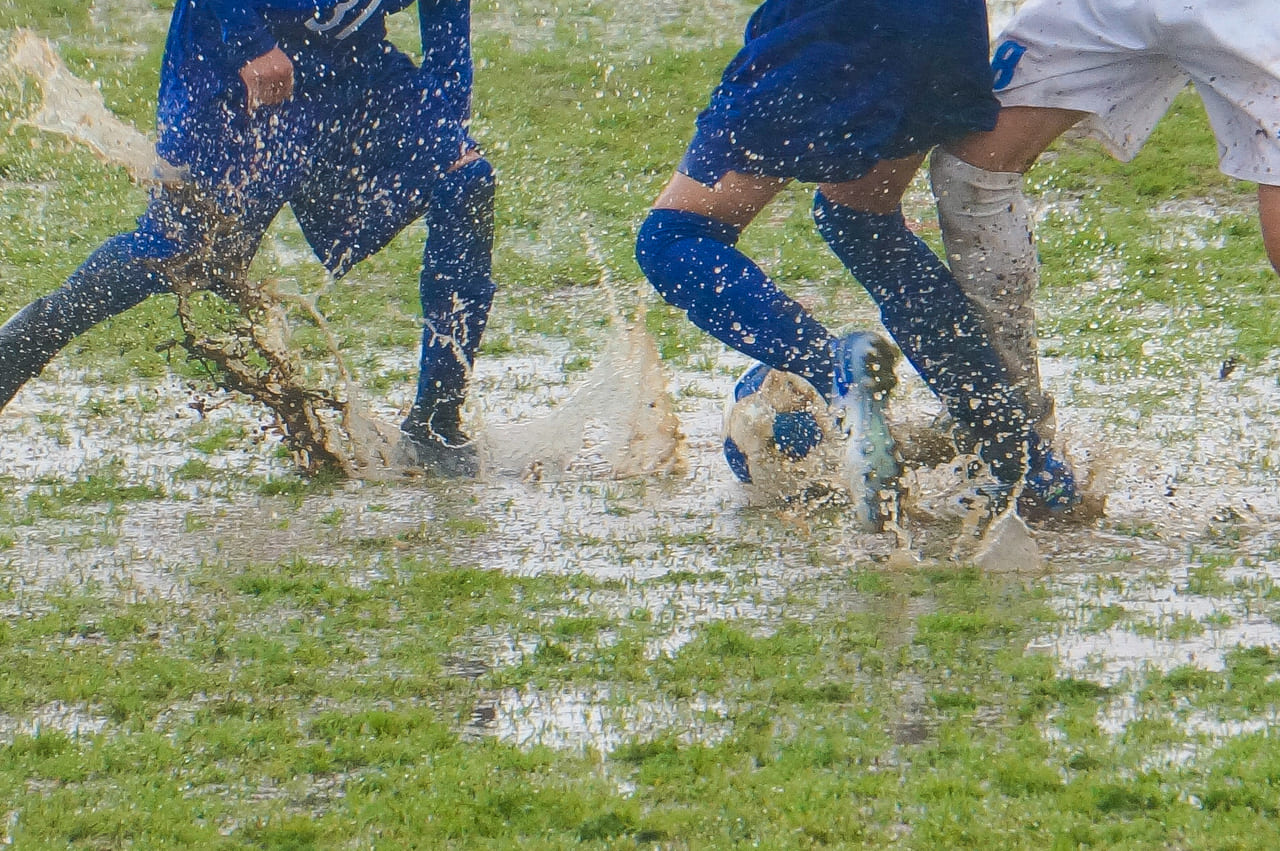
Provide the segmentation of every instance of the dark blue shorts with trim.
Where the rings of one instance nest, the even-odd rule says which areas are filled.
[[[999,106],[992,91],[984,0],[768,0],[751,16],[743,48],[727,67],[705,110],[697,118],[697,130],[678,170],[709,186],[731,170],[821,183],[858,179],[879,161],[926,151],[942,141],[993,127]]]

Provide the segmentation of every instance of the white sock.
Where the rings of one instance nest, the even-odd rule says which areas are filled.
[[[1043,392],[1038,368],[1034,300],[1038,279],[1038,260],[1020,173],[988,171],[972,165],[938,148],[931,157],[930,172],[948,264],[964,292],[980,308],[995,345],[1010,372],[1011,383],[1024,388],[1033,421],[1044,439],[1053,436],[1053,399]]]

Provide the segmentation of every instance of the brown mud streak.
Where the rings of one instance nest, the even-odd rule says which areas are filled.
[[[213,245],[234,233],[235,221],[226,221],[201,249],[157,268],[170,282],[179,299],[178,314],[184,336],[179,344],[194,358],[211,366],[216,380],[227,389],[244,394],[268,407],[277,418],[286,444],[304,474],[313,475],[327,468],[355,478],[387,478],[403,473],[394,462],[394,427],[373,420],[358,406],[358,391],[321,314],[302,298],[294,298],[219,268]],[[84,144],[106,163],[125,167],[134,181],[141,184],[163,182],[187,196],[188,203],[210,205],[192,189],[184,190],[179,173],[156,155],[152,142],[135,128],[111,114],[96,87],[72,75],[49,42],[27,30],[17,30],[9,43],[8,68],[37,82],[44,100],[34,114],[20,122]],[[321,329],[347,393],[345,401],[329,390],[305,386],[305,370],[289,349],[288,306],[296,307]],[[193,296],[211,281],[216,281],[215,291],[238,313],[221,328],[211,328],[194,310]]]
[[[275,309],[274,305],[234,301],[242,315],[234,330],[224,336],[213,336],[193,317],[190,293],[179,295],[178,316],[184,332],[181,344],[191,356],[214,367],[218,384],[246,395],[269,407],[279,420],[286,445],[305,474],[312,475],[326,468],[339,470],[348,475],[356,475],[340,443],[320,413],[326,409],[342,417],[346,414],[347,405],[324,390],[307,389],[298,383],[296,361],[286,352],[278,350],[266,342],[269,335],[262,333],[262,323]],[[252,363],[255,354],[266,364],[259,368]]]

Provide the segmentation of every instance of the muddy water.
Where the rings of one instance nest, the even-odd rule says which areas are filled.
[[[616,580],[609,590],[581,594],[585,610],[612,617],[644,609],[662,632],[645,650],[653,657],[676,652],[709,620],[733,620],[764,634],[806,614],[787,599],[796,586],[864,564],[949,563],[974,551],[961,533],[963,481],[946,467],[913,476],[915,514],[903,536],[865,534],[835,518],[758,505],[731,477],[720,455],[721,403],[745,361],[708,346],[713,366],[664,378],[682,438],[683,467],[673,474],[612,479],[609,423],[579,410],[574,443],[560,446],[554,474],[530,476],[519,429],[573,403],[580,379],[563,375],[564,350],[553,342],[531,341],[519,356],[481,359],[470,418],[491,453],[490,473],[477,482],[353,482],[301,500],[260,495],[256,482],[294,477],[293,465],[277,453],[279,438],[261,408],[173,377],[128,387],[83,386],[82,377],[58,362],[0,415],[0,470],[10,505],[93,475],[164,494],[120,503],[89,502],[4,532],[14,543],[0,552],[0,576],[12,593],[5,610],[40,607],[41,597],[69,586],[127,598],[197,599],[187,579],[195,565],[237,567],[299,556],[363,582],[389,569],[398,553],[371,544],[447,527],[445,521],[465,516],[486,524],[482,536],[432,531],[422,544],[460,563],[525,575],[564,574]],[[1280,465],[1280,435],[1271,423],[1280,405],[1280,358],[1221,378],[1217,365],[1187,358],[1177,375],[1154,381],[1104,381],[1067,360],[1047,358],[1042,371],[1059,402],[1060,432],[1108,500],[1107,517],[1090,527],[1033,531],[1037,563],[1011,567],[1049,588],[1063,622],[1026,649],[1055,658],[1062,674],[1120,686],[1148,669],[1188,665],[1220,669],[1224,652],[1237,645],[1280,645],[1280,631],[1260,601],[1280,578],[1280,502],[1274,480]],[[503,690],[479,699],[465,733],[519,743],[606,750],[629,737],[670,728],[707,742],[722,736],[727,708],[710,696],[630,704],[602,684],[584,688]],[[480,33],[521,32],[516,47],[555,43],[557,26],[577,27],[641,51],[654,26],[645,4],[619,5],[610,16],[569,16],[532,4],[504,4],[478,16]],[[733,39],[748,4],[670,4],[659,19],[682,22],[690,40]],[[83,708],[57,704],[23,718],[0,718],[0,737],[48,725],[74,734],[99,732],[105,722]],[[516,663],[536,649],[496,632],[475,636],[476,654],[458,664],[474,673]],[[1203,206],[1170,204],[1160,210],[1163,248],[1196,243]],[[1236,563],[1219,573],[1221,591],[1198,591],[1196,553],[1230,539]],[[937,409],[920,383],[906,372],[892,416],[926,424]],[[920,684],[902,682],[902,739],[928,734],[919,720]],[[1099,709],[1104,728],[1120,733],[1135,711],[1123,690]],[[1250,726],[1205,716],[1183,719],[1212,738],[1236,735]],[[1150,355],[1167,345],[1214,352],[1212,339],[1173,342],[1153,333]],[[407,386],[381,401],[379,412],[392,421],[406,402]],[[1103,630],[1093,627],[1099,610],[1121,606],[1128,618]],[[193,448],[201,438],[228,431],[237,435],[209,453]],[[856,594],[835,594],[822,604],[858,608]],[[412,353],[384,357],[385,363],[411,370]],[[848,316],[870,327],[874,317],[864,304]],[[180,474],[194,460],[210,470],[192,479]],[[1167,317],[1152,312],[1151,328],[1162,329]],[[994,10],[994,30],[1011,3]]]
[[[397,556],[393,551],[353,557],[362,542],[384,541],[462,516],[487,523],[482,536],[440,534],[423,545],[439,548],[454,561],[525,575],[576,574],[617,581],[607,591],[584,592],[580,604],[606,618],[644,609],[663,632],[646,650],[654,657],[675,652],[706,622],[725,618],[765,633],[805,613],[785,604],[789,589],[856,564],[945,558],[954,523],[914,527],[905,551],[891,534],[866,535],[850,524],[752,505],[750,495],[733,480],[720,455],[722,400],[743,361],[727,352],[713,371],[676,373],[669,386],[685,441],[687,468],[682,474],[613,480],[587,462],[541,482],[496,472],[475,483],[351,483],[297,502],[258,494],[250,481],[293,476],[261,411],[243,401],[191,388],[177,377],[129,388],[79,388],[78,377],[58,366],[24,390],[0,421],[0,461],[16,503],[59,479],[74,481],[109,470],[121,484],[155,487],[165,498],[78,506],[72,513],[8,530],[15,544],[2,554],[16,607],[69,583],[127,597],[190,598],[186,577],[194,564],[234,567],[298,556],[347,572],[352,582],[378,575]],[[1109,494],[1108,516],[1093,527],[1033,532],[1045,570],[1030,577],[1050,587],[1062,624],[1027,649],[1056,657],[1063,673],[1113,685],[1148,668],[1189,664],[1214,669],[1233,646],[1280,644],[1280,631],[1258,600],[1280,577],[1280,501],[1268,480],[1280,456],[1280,437],[1265,423],[1280,404],[1275,361],[1220,381],[1216,374],[1192,375],[1156,414],[1131,415],[1134,385],[1107,386],[1083,378],[1072,363],[1048,359],[1045,373],[1059,399],[1063,433]],[[606,747],[642,727],[689,729],[680,718],[715,716],[700,705],[620,709],[604,683],[599,688],[545,693],[528,689],[484,696],[470,734],[571,747]],[[490,436],[545,414],[548,399],[570,404],[576,385],[557,371],[563,356],[553,352],[480,362],[472,418]],[[1188,591],[1195,547],[1210,548],[1227,533],[1235,539],[1236,564],[1219,576],[1231,590],[1217,594]],[[935,408],[917,379],[905,373],[894,417],[926,420]],[[477,665],[513,665],[531,651],[492,636],[477,636]],[[224,449],[206,454],[191,447],[200,437],[227,427],[244,434]],[[1089,627],[1094,614],[1109,606],[1122,606],[1128,618],[1101,632]],[[940,518],[963,484],[918,497]],[[187,481],[174,474],[194,458],[213,468],[205,478]],[[1175,634],[1163,627],[1190,618],[1203,626],[1192,634]],[[1103,711],[1122,725],[1125,708],[1120,701]],[[589,432],[577,454],[592,455]],[[107,405],[106,413],[93,413],[90,398]],[[1204,719],[1205,730],[1222,732],[1215,719]],[[703,577],[663,583],[665,576]],[[714,723],[698,735],[718,736]]]

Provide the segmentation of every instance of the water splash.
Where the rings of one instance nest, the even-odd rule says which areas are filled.
[[[652,337],[640,324],[630,323],[612,335],[598,362],[570,396],[553,410],[529,420],[486,427],[480,438],[487,473],[516,476],[529,481],[555,481],[567,478],[620,478],[656,474],[679,475],[685,471],[684,440],[668,386],[668,379]]]
[[[49,42],[28,30],[18,29],[10,41],[7,67],[13,72],[31,78],[40,88],[43,99],[34,114],[19,120],[23,124],[62,136],[84,145],[106,163],[126,168],[133,179],[139,183],[176,177],[176,171],[156,155],[152,141],[134,127],[118,118],[106,108],[101,92],[92,84],[78,78],[69,71]]]

